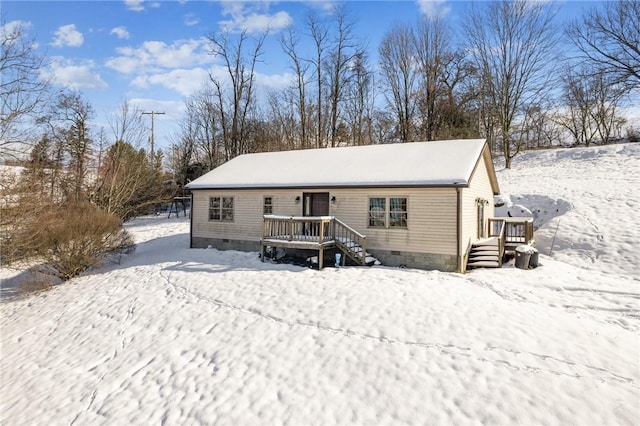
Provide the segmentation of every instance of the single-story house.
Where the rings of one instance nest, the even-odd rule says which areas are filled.
[[[260,153],[241,155],[222,165],[186,185],[192,195],[190,243],[192,248],[212,247],[248,251],[264,250],[265,246],[319,250],[321,268],[323,249],[338,248],[357,260],[357,252],[349,253],[348,245],[361,247],[363,265],[372,255],[385,265],[449,271],[464,271],[472,244],[489,236],[489,220],[494,214],[493,197],[500,192],[488,145],[484,139],[466,139]]]

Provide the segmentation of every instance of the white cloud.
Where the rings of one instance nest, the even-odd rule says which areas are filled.
[[[335,8],[337,3],[331,0],[318,0],[314,1],[310,1],[312,2],[308,3],[316,8],[328,13],[332,12]]]
[[[232,32],[237,31],[246,31],[250,33],[262,32],[268,30],[277,31],[290,25],[293,21],[288,12],[282,11],[272,14],[268,12],[269,3],[255,3],[233,2],[224,3],[222,12],[223,16],[229,16],[230,19],[219,22],[220,27],[224,30]]]
[[[0,27],[1,34],[13,34],[14,32],[22,30],[23,31],[29,30],[32,26],[31,22],[27,21],[15,20],[6,23]]]
[[[79,64],[75,64],[70,61],[60,57],[56,57],[51,60],[50,67],[42,71],[43,78],[52,79],[54,83],[74,89],[105,89],[109,87],[102,79],[98,73],[94,71],[95,65],[94,61],[87,61]]]
[[[176,92],[185,97],[189,96],[201,90],[204,84],[209,80],[209,76],[221,82],[228,87],[230,83],[227,69],[222,66],[215,66],[209,69],[198,67],[191,69],[177,69],[162,73],[147,74],[138,76],[132,80],[131,85],[139,89],[149,89],[153,86],[159,86]],[[280,90],[286,87],[292,79],[292,75],[287,73],[283,74],[275,74],[269,75],[255,72],[255,85],[257,90]]]
[[[159,71],[163,69],[182,68],[199,65],[212,62],[213,58],[206,50],[206,39],[201,39],[179,40],[170,45],[160,41],[146,41],[139,47],[135,48],[131,47],[122,47],[116,49],[120,56],[108,59],[106,63],[107,66],[119,72],[126,74],[143,73],[151,71]]]
[[[142,111],[154,111],[165,112],[165,114],[159,115],[156,116],[157,122],[155,123],[161,125],[162,122],[166,122],[179,120],[186,109],[185,103],[182,100],[172,101],[133,97],[129,99],[130,104],[138,108]],[[156,140],[162,140],[158,136],[160,132],[156,136]],[[160,131],[163,129],[155,129]]]
[[[119,26],[119,27],[115,27],[111,29],[110,34],[115,35],[120,39],[129,39],[130,35],[125,26]]]
[[[443,17],[449,13],[451,9],[447,4],[449,0],[416,0],[416,1],[422,13],[427,16],[433,18],[439,17]]]
[[[281,90],[289,86],[294,77],[291,73],[278,74],[272,74],[268,75],[266,74],[256,73],[256,85],[265,89]]]
[[[144,11],[144,5],[143,7],[144,0],[125,0],[124,2],[126,6],[129,10],[135,11],[137,12]]]
[[[200,23],[200,19],[195,15],[191,13],[185,15],[183,21],[186,26],[192,26],[196,25]]]
[[[21,40],[27,43],[30,48],[36,49],[38,45],[35,41],[29,40],[26,36],[27,31],[32,27],[31,22],[26,21],[14,20],[6,23],[0,27],[0,35],[2,42],[7,47]]]
[[[78,47],[82,45],[84,40],[82,33],[77,30],[75,24],[70,24],[59,27],[54,34],[54,39],[51,44],[56,47]]]
[[[168,114],[168,110],[174,110],[184,105],[184,101],[163,101],[155,99],[145,98],[134,98],[136,97],[129,99],[129,103],[133,106],[135,106],[144,111],[148,110],[161,111],[165,111],[165,116],[161,117],[161,116],[156,117],[160,120],[166,119]]]
[[[204,82],[208,79],[208,70],[199,67],[192,69],[177,69],[164,73],[160,73],[148,75],[142,75],[135,78],[131,84],[136,87],[146,89],[153,85],[157,85],[174,91],[184,96],[188,96],[199,90]]]

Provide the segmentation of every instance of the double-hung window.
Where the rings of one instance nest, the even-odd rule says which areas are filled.
[[[389,201],[390,210],[389,211],[389,227],[403,228],[407,228],[408,211],[407,210],[407,198],[395,197],[397,198],[390,198]]]
[[[390,228],[408,228],[408,205],[406,197],[371,197],[369,200],[369,227]]]
[[[386,227],[386,198],[369,198],[369,227]]]
[[[215,221],[232,222],[234,219],[234,197],[210,197],[209,210],[209,221]]]
[[[263,214],[265,215],[269,215],[273,213],[273,198],[269,196],[265,196],[263,200]]]

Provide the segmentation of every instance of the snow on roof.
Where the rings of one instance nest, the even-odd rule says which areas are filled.
[[[454,140],[361,146],[247,154],[235,158],[186,185],[190,189],[320,187],[365,186],[466,186],[486,144],[484,139]]]

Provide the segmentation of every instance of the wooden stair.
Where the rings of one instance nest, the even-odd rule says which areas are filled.
[[[500,268],[502,265],[499,242],[498,238],[493,237],[478,241],[472,244],[467,263],[467,270],[477,268]]]
[[[365,251],[363,257],[363,250],[362,246],[355,241],[346,239],[336,239],[336,246],[346,255],[353,261],[357,264],[363,264],[367,266],[377,265],[381,264],[378,259],[373,256],[369,253]],[[364,256],[364,263],[363,259]]]

